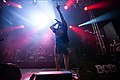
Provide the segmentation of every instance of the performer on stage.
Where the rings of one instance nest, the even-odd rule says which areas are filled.
[[[60,10],[60,5],[57,4],[56,8],[61,18],[61,21],[60,21],[56,19],[54,20],[58,21],[51,26],[50,25],[50,29],[54,32],[52,33],[55,33],[56,40],[55,51],[54,49],[55,53],[55,59],[56,69],[59,70],[61,69],[61,55],[63,55],[64,61],[64,65],[66,70],[70,69],[69,68],[69,61],[68,46],[69,40],[67,32],[68,28],[67,24]],[[55,26],[58,24],[57,29]]]

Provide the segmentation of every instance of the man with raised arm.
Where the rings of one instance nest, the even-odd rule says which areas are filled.
[[[60,16],[61,20],[62,21],[57,21],[59,20],[55,19],[56,20],[56,24],[55,22],[51,27],[50,25],[50,29],[54,32],[52,33],[55,33],[56,40],[55,51],[54,49],[55,53],[55,59],[56,69],[59,70],[61,69],[61,55],[63,55],[64,61],[64,65],[66,70],[70,69],[69,68],[69,61],[68,46],[69,40],[67,32],[68,28],[67,24],[60,10],[60,5],[57,4],[56,8]],[[55,27],[57,24],[57,28]]]

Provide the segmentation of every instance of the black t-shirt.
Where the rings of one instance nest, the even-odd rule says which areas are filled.
[[[67,29],[68,31],[67,26],[68,25],[60,24],[59,23],[58,28],[54,28],[53,32],[55,33],[56,41],[56,43],[68,43],[69,41],[69,40],[67,33]]]

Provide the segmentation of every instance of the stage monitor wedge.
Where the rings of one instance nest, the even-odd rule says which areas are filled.
[[[36,79],[34,80],[72,80],[72,73],[69,71],[42,71],[36,74]]]

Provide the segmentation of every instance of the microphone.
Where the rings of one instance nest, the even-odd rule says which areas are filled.
[[[56,19],[55,20],[59,23],[61,22]]]

